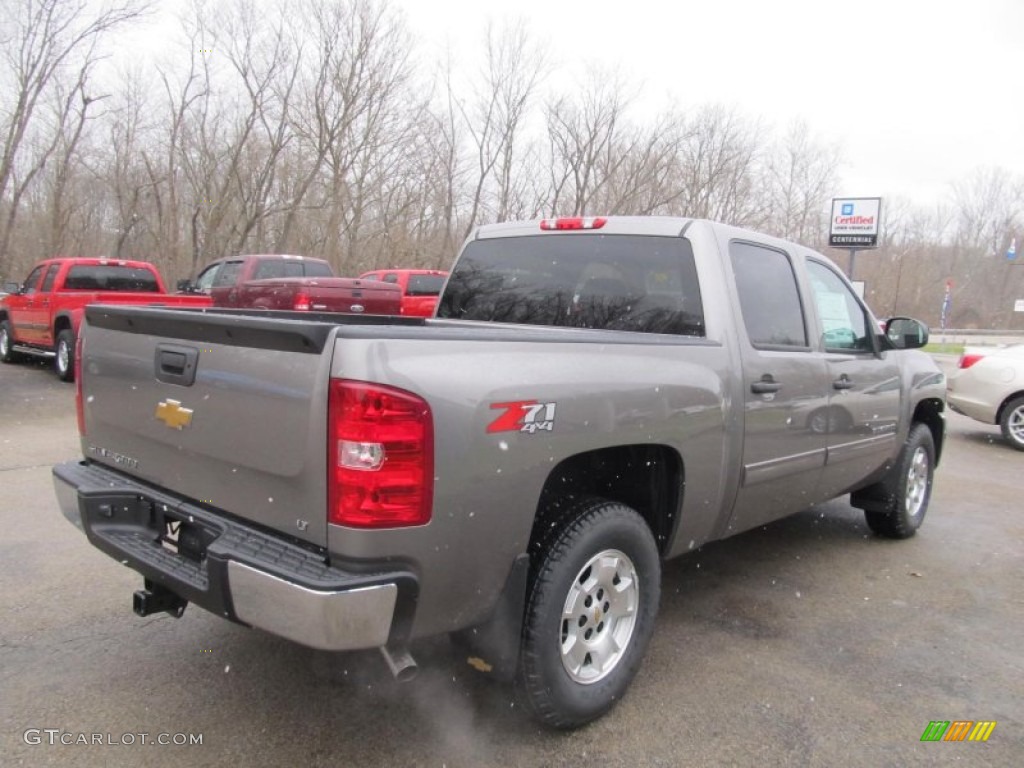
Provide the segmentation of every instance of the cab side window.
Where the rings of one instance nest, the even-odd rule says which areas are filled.
[[[37,293],[39,280],[44,270],[44,266],[41,265],[32,270],[32,271],[26,279],[23,285],[23,295],[33,295]]]
[[[869,320],[864,309],[850,289],[832,269],[819,262],[808,260],[807,265],[814,300],[823,331],[823,345],[827,351],[858,352],[872,351],[873,347],[869,329]]]
[[[209,294],[215,279],[220,269],[224,265],[221,263],[216,263],[205,269],[198,277],[196,281],[194,290],[199,293]]]
[[[754,347],[807,348],[807,338],[802,307],[794,271],[788,256],[781,251],[764,246],[734,240],[730,245],[730,256],[744,322],[749,340]]]
[[[48,292],[52,291],[55,280],[60,267],[60,264],[52,264],[49,268],[43,281],[41,292]]]
[[[213,287],[231,287],[236,284],[243,267],[243,261],[230,261],[222,264],[222,268],[213,280]]]

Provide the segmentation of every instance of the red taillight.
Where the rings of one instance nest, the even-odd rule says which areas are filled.
[[[963,369],[969,368],[983,358],[984,354],[962,354],[958,363],[958,368]]]
[[[293,309],[297,311],[309,311],[311,308],[311,302],[308,294],[300,292],[295,295],[293,305]]]
[[[540,226],[541,230],[549,231],[558,230],[576,230],[599,229],[603,227],[607,220],[605,217],[562,217],[564,218],[545,219],[540,222]]]
[[[76,390],[76,394],[75,398],[78,430],[83,437],[86,433],[85,426],[82,373],[83,364],[82,359],[84,346],[82,333],[84,327],[80,329],[75,341],[74,350],[73,372]]]
[[[387,528],[422,525],[430,521],[432,513],[433,479],[433,432],[431,411],[425,400],[409,392],[362,382],[335,379],[331,381],[329,398],[328,495],[328,522],[340,525],[363,528]]]

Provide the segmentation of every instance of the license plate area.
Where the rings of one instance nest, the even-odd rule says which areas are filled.
[[[159,542],[162,547],[172,553],[196,562],[202,562],[206,557],[208,544],[215,538],[215,533],[206,529],[192,520],[187,520],[168,512],[163,512],[157,515],[157,524],[160,531]]]

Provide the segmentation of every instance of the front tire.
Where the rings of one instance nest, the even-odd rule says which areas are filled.
[[[903,539],[913,536],[924,520],[931,493],[935,459],[934,441],[930,430],[926,425],[919,423],[913,426],[894,466],[889,475],[882,484],[883,502],[880,508],[864,511],[868,527],[877,534],[888,538]]]
[[[647,524],[637,512],[622,504],[598,499],[584,500],[564,518],[564,524],[541,547],[534,560],[527,592],[517,688],[534,716],[548,726],[565,729],[578,727],[604,714],[624,695],[640,666],[654,626],[660,595],[660,561],[656,543]]]
[[[75,339],[72,329],[63,329],[58,333],[56,347],[56,354],[54,362],[55,372],[62,381],[69,382],[74,381],[74,361]]]
[[[1024,395],[1010,401],[1003,410],[1000,419],[1000,426],[1003,435],[1010,445],[1018,450],[1024,451]]]

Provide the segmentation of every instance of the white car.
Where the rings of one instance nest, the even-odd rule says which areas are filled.
[[[955,411],[982,422],[999,425],[1005,438],[1014,448],[1024,451],[1024,343],[997,348],[967,347],[960,358],[957,370],[947,378],[947,404]]]

